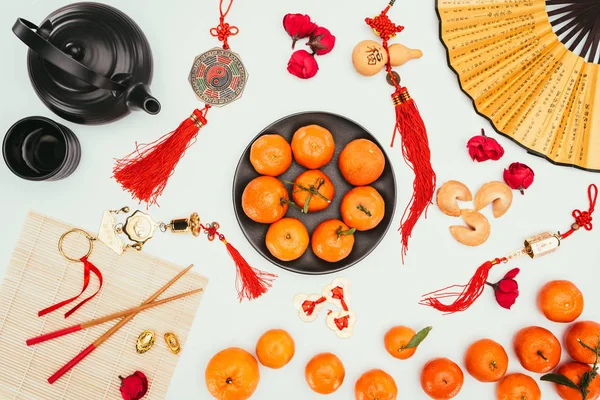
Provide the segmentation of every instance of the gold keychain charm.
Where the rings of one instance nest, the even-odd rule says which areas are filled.
[[[123,223],[117,223],[117,216],[120,214],[127,214],[131,211],[129,207],[124,207],[118,210],[108,210],[104,212],[98,236],[98,239],[109,247],[118,254],[122,254],[127,248],[132,248],[136,250],[141,251],[145,243],[154,237],[157,229],[163,232],[171,231],[173,233],[192,233],[195,237],[199,236],[202,230],[202,226],[198,213],[192,213],[189,218],[182,218],[174,219],[167,223],[155,221],[150,215],[144,212],[137,210],[127,217]],[[125,244],[124,240],[118,236],[124,233],[132,244]]]

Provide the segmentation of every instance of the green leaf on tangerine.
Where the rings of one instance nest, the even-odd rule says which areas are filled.
[[[547,374],[539,378],[543,381],[546,381],[569,387],[576,390],[580,391],[580,389],[578,385],[577,385],[571,380],[565,376],[561,374]]]
[[[421,342],[427,337],[429,333],[429,332],[434,328],[430,326],[423,329],[413,336],[413,337],[406,345],[401,348],[406,349],[414,348],[420,345]]]

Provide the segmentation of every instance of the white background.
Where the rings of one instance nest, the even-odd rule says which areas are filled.
[[[401,68],[401,77],[418,103],[429,131],[434,165],[440,184],[450,179],[463,180],[474,192],[486,181],[502,179],[502,169],[515,161],[525,162],[536,171],[536,181],[524,197],[516,193],[512,208],[505,217],[494,221],[489,210],[484,210],[493,225],[490,239],[479,248],[467,248],[452,240],[447,226],[460,222],[444,215],[435,207],[416,227],[405,266],[400,261],[400,237],[396,231],[403,208],[411,196],[413,175],[404,163],[400,147],[388,150],[398,181],[398,203],[394,225],[378,248],[364,261],[341,274],[352,282],[352,306],[358,318],[354,337],[342,341],[326,328],[323,318],[309,325],[300,321],[291,303],[296,292],[318,292],[336,276],[308,277],[281,271],[257,254],[243,236],[234,217],[231,198],[232,176],[240,155],[251,139],[265,126],[286,115],[302,111],[328,111],[344,115],[368,128],[383,144],[390,140],[395,117],[384,75],[365,79],[354,72],[349,58],[356,42],[375,38],[363,20],[384,8],[385,1],[348,0],[344,1],[237,0],[228,19],[241,30],[229,43],[242,57],[251,77],[243,98],[223,109],[212,109],[196,144],[185,154],[160,201],[162,207],[150,209],[155,219],[166,220],[198,211],[204,221],[219,220],[224,233],[252,265],[280,276],[267,295],[253,302],[239,304],[234,287],[235,269],[222,245],[188,237],[161,236],[148,244],[145,251],[182,265],[196,263],[195,270],[211,278],[167,396],[169,400],[210,399],[204,383],[204,368],[212,355],[228,346],[238,346],[253,352],[258,337],[269,328],[286,328],[296,340],[296,355],[288,366],[280,370],[261,369],[261,380],[253,399],[319,399],[304,382],[304,366],[313,355],[325,351],[335,352],[346,365],[346,381],[330,399],[353,399],[355,380],[370,368],[383,368],[395,378],[402,399],[426,399],[418,383],[422,364],[434,357],[449,357],[463,366],[464,351],[470,343],[485,336],[504,344],[510,356],[509,372],[523,372],[512,350],[512,337],[518,329],[532,324],[545,326],[561,338],[566,326],[547,321],[536,308],[536,293],[545,282],[554,279],[571,279],[582,289],[587,303],[582,318],[600,320],[598,281],[598,243],[600,229],[590,232],[580,231],[567,240],[556,254],[537,260],[521,259],[512,265],[494,267],[490,280],[498,281],[511,266],[523,267],[518,279],[522,293],[511,312],[498,307],[489,289],[468,312],[447,317],[417,304],[421,294],[454,283],[465,283],[480,263],[518,248],[526,237],[547,230],[566,230],[572,224],[572,208],[587,209],[587,184],[600,181],[595,174],[555,166],[528,154],[515,144],[494,134],[489,124],[475,113],[469,100],[460,90],[455,76],[447,66],[443,47],[438,38],[438,25],[433,0],[398,1],[390,17],[407,28],[397,39],[408,46],[421,48],[426,56]],[[0,168],[2,227],[0,246],[0,277],[9,258],[28,210],[35,209],[92,231],[96,230],[103,210],[136,205],[110,177],[114,159],[132,151],[135,141],[148,142],[175,128],[199,104],[186,80],[194,56],[219,44],[207,31],[218,23],[217,0],[171,1],[108,1],[135,19],[147,35],[154,54],[155,70],[152,91],[162,103],[162,112],[154,117],[137,112],[113,124],[95,127],[74,125],[55,116],[38,100],[29,82],[26,66],[26,47],[9,30],[18,16],[37,23],[67,1],[3,1],[0,6],[1,81],[2,105],[0,128],[5,130],[22,116],[43,115],[65,124],[80,137],[83,155],[78,169],[68,180],[40,184],[17,179],[5,166]],[[317,59],[321,68],[315,79],[304,82],[286,73],[291,43],[280,23],[286,12],[304,12],[337,35],[337,46],[331,54]],[[395,360],[384,351],[383,335],[393,325],[409,325],[416,330],[431,324],[435,328],[410,361]],[[483,127],[505,147],[507,153],[499,162],[472,163],[466,152],[465,142]],[[464,387],[457,399],[494,399],[495,384],[481,384],[466,374]],[[551,384],[541,383],[543,399],[558,399]]]

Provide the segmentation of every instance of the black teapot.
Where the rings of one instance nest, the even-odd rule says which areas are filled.
[[[28,53],[28,69],[31,82],[38,96],[47,107],[64,119],[80,124],[102,124],[121,118],[135,109],[143,110],[150,114],[157,114],[161,107],[159,101],[150,94],[149,85],[152,79],[153,65],[152,53],[146,37],[136,23],[119,10],[103,4],[86,2],[68,5],[50,14],[39,26],[20,18],[14,24],[13,31],[30,49]]]

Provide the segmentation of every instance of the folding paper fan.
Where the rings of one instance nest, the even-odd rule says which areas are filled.
[[[492,122],[497,131],[527,148],[530,152],[544,157],[554,163],[600,172],[600,65],[600,0],[436,0],[440,26],[440,35],[448,54],[448,63],[457,74],[463,91],[471,97],[478,112]]]

